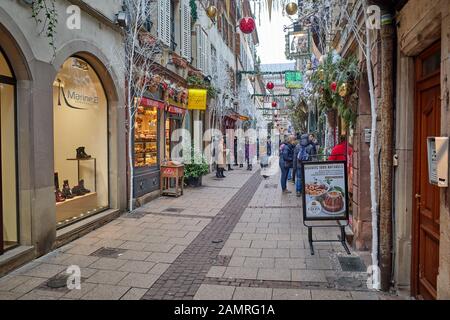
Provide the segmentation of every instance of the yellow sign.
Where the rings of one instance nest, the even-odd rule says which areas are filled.
[[[188,108],[190,110],[206,110],[207,106],[207,90],[205,89],[189,89],[189,93]]]

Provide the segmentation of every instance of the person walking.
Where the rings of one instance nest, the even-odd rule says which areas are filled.
[[[245,158],[247,165],[247,169],[248,171],[252,171],[252,166],[250,152],[250,140],[247,136],[245,139]]]
[[[291,193],[291,192],[287,190],[287,182],[289,170],[292,169],[293,165],[294,155],[294,150],[295,136],[290,136],[287,141],[284,145],[281,152],[279,163],[281,171],[281,184],[282,192],[288,194],[286,193]]]
[[[226,148],[225,143],[223,137],[221,137],[218,143],[217,150],[217,163],[216,178],[223,178],[227,177],[224,174],[226,159]]]
[[[303,191],[302,170],[302,166],[304,162],[311,161],[315,161],[317,158],[317,152],[316,147],[314,143],[307,134],[303,134],[300,139],[300,141],[294,150],[294,154],[296,155],[295,161],[296,183],[296,193],[299,198]]]

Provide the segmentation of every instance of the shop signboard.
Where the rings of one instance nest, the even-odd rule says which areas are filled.
[[[308,30],[298,30],[300,31],[288,32],[286,35],[286,46],[285,53],[288,60],[294,60],[298,59],[307,58],[311,56],[311,43],[310,34]]]
[[[301,72],[295,71],[286,71],[285,74],[285,87],[289,89],[299,89],[303,87],[303,77]]]
[[[304,189],[303,196],[303,209],[304,221],[342,220],[348,220],[349,216],[348,204],[349,204],[348,194],[347,165],[346,161],[331,161],[329,162],[308,162],[304,163],[302,171],[302,177]]]
[[[164,109],[165,104],[164,103],[164,102],[148,98],[144,97],[142,97],[140,101],[140,105],[142,106],[149,107],[154,107],[160,109]]]
[[[205,89],[189,89],[188,94],[189,94],[188,105],[188,109],[191,110],[206,110],[207,106],[207,90]]]

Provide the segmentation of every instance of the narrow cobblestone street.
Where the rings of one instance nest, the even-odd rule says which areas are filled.
[[[278,176],[264,180],[258,172],[237,169],[227,173],[227,179],[220,180],[210,175],[204,178],[203,188],[187,189],[184,196],[179,198],[160,198],[139,209],[132,215],[125,215],[77,240],[14,271],[0,280],[0,299],[111,299],[115,300],[160,299],[217,299],[221,300],[242,299],[278,300],[343,299],[392,299],[393,297],[369,291],[366,287],[366,269],[359,272],[344,272],[338,258],[348,256],[339,243],[324,243],[315,245],[317,255],[310,255],[307,239],[307,229],[302,225],[301,200],[293,194],[283,195],[279,189]],[[81,267],[81,290],[68,290],[65,284],[66,270],[71,264]],[[338,233],[332,234],[328,228],[313,234],[318,238],[336,238]],[[62,278],[62,287],[53,284]],[[358,253],[352,252],[352,257],[359,258]]]

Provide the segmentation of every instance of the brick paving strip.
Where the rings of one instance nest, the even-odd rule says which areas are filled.
[[[205,282],[207,273],[212,266],[216,264],[219,259],[219,254],[228,238],[252,199],[263,179],[258,170],[229,201],[194,240],[178,257],[153,285],[143,297],[144,300],[192,300],[201,285]]]

